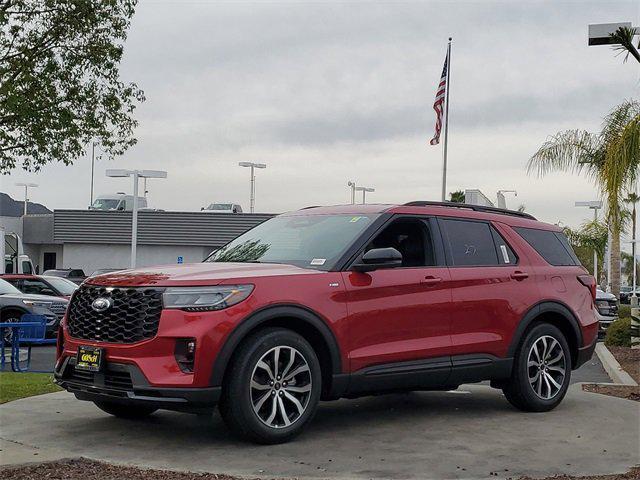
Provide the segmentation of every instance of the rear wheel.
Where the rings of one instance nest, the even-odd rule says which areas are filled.
[[[565,336],[557,327],[546,323],[535,326],[527,333],[516,354],[511,377],[508,383],[502,390],[510,403],[521,410],[539,412],[548,411],[556,407],[563,399],[569,386],[572,366],[570,351]]]
[[[292,331],[279,328],[270,328],[259,332],[246,340],[242,345],[233,359],[225,382],[219,407],[222,417],[233,432],[246,439],[260,443],[272,444],[285,442],[297,435],[312,418],[317,408],[321,389],[321,374],[319,361],[312,347],[303,337]]]
[[[120,418],[133,419],[143,418],[150,415],[156,411],[156,408],[142,405],[132,405],[110,402],[95,401],[94,404],[100,409],[109,414]]]

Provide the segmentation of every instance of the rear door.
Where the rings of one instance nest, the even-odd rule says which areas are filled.
[[[350,371],[362,373],[371,379],[379,379],[380,385],[375,385],[375,389],[391,388],[396,379],[408,387],[411,382],[430,384],[444,383],[450,372],[450,313],[451,297],[449,271],[446,267],[442,246],[435,219],[397,216],[372,238],[359,255],[372,248],[394,247],[403,254],[403,266],[363,273],[352,271],[342,272],[347,292]],[[358,380],[357,375],[352,381],[352,388]]]
[[[496,358],[505,356],[514,331],[523,314],[539,297],[538,288],[527,259],[523,254],[517,256],[512,246],[505,238],[508,231],[500,225],[485,221],[466,219],[440,218],[439,222],[442,232],[452,285],[451,351],[454,370],[459,367],[491,364]]]

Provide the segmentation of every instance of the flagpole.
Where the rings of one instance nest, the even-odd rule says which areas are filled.
[[[452,38],[449,37],[447,52],[447,71],[446,88],[445,111],[444,145],[443,146],[443,160],[442,183],[442,193],[441,198],[443,202],[446,201],[446,188],[447,166],[447,155],[448,133],[449,105],[450,76],[451,68],[451,44]]]

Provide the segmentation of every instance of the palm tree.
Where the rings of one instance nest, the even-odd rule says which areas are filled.
[[[612,235],[611,256],[611,264],[612,277],[609,281],[614,294],[618,297],[620,288],[620,234],[624,221],[623,204],[625,196],[632,191],[638,176],[640,165],[640,101],[628,100],[614,108],[604,119],[601,132],[593,133],[581,130],[571,130],[560,132],[549,138],[531,158],[528,163],[528,173],[536,172],[540,177],[554,171],[567,171],[584,174],[596,184],[606,202],[606,218]]]
[[[633,38],[636,34],[636,29],[628,27],[620,27],[613,33],[609,35],[615,44],[613,48],[621,53],[625,53],[624,62],[628,60],[629,55],[633,56],[640,63],[640,54],[637,49],[640,48],[640,41],[637,48],[633,43]]]
[[[464,191],[460,190],[449,193],[450,194],[450,201],[456,203],[464,203],[465,201],[465,195]]]

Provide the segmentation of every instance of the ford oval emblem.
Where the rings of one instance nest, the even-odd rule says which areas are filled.
[[[109,309],[112,305],[112,300],[109,298],[103,297],[99,297],[94,300],[91,305],[93,310],[99,313],[103,312]]]

